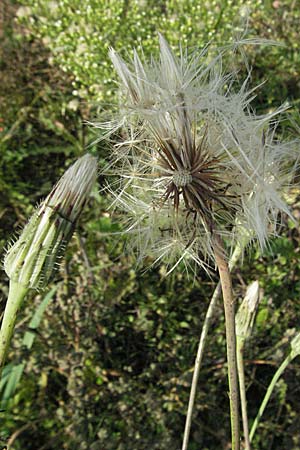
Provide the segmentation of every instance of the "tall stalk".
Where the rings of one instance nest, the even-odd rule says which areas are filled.
[[[182,450],[188,450],[188,445],[189,439],[192,420],[192,416],[194,407],[198,381],[200,372],[203,355],[209,328],[211,320],[214,314],[216,308],[217,302],[221,294],[221,284],[222,283],[218,282],[208,307],[205,319],[203,325],[199,342],[195,363],[192,382],[191,387],[188,407],[185,426],[184,434],[183,439]]]
[[[213,245],[215,258],[219,273],[222,290],[225,316],[226,341],[227,351],[228,374],[230,407],[231,427],[231,432],[232,450],[239,450],[240,448],[239,406],[239,394],[237,368],[236,343],[235,320],[235,304],[233,296],[231,277],[228,264],[225,257],[225,250],[222,240],[219,235],[215,233],[213,239]]]
[[[183,440],[182,450],[187,450],[188,446],[194,406],[199,376],[209,328],[211,320],[216,310],[217,302],[222,292],[220,280],[215,289],[209,304],[202,328],[196,357],[190,393]],[[245,241],[241,240],[241,244],[237,245],[229,261],[229,270],[232,270],[241,256],[245,247],[249,241],[248,237]]]

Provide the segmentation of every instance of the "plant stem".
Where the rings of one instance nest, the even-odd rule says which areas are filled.
[[[245,385],[245,381],[244,364],[243,357],[244,343],[244,339],[238,336],[237,337],[237,365],[239,382],[240,392],[241,405],[242,415],[243,426],[244,438],[244,442],[245,450],[250,450],[249,429],[248,421],[247,406],[246,392]]]
[[[6,355],[9,347],[15,324],[17,313],[22,302],[29,289],[16,282],[10,280],[9,293],[5,309],[0,332],[0,378],[3,366],[5,362]]]
[[[238,386],[237,365],[236,344],[235,321],[235,304],[232,291],[231,274],[230,276],[229,268],[224,255],[225,251],[222,240],[218,234],[214,233],[213,245],[216,263],[219,271],[220,280],[222,288],[225,316],[226,339],[227,351],[228,374],[230,406],[231,426],[231,432],[232,450],[240,450],[239,411],[239,399]]]
[[[263,414],[267,404],[273,391],[278,380],[287,366],[293,359],[296,355],[291,353],[285,358],[285,359],[277,370],[272,379],[269,385],[266,393],[262,403],[260,407],[256,417],[253,423],[250,433],[250,442],[252,442],[256,429],[258,425],[259,421]]]
[[[192,415],[193,411],[197,387],[200,371],[206,340],[208,333],[210,322],[215,310],[216,305],[221,293],[221,284],[222,283],[218,282],[210,302],[203,325],[195,361],[195,365],[191,387],[188,408],[186,419],[183,441],[182,450],[187,450],[188,446],[190,431],[192,420]]]
[[[212,297],[209,304],[201,332],[195,363],[192,382],[191,387],[188,407],[185,426],[184,434],[183,439],[182,450],[187,450],[189,441],[190,432],[192,420],[192,415],[194,407],[195,400],[198,381],[205,347],[206,341],[211,320],[214,315],[216,308],[217,302],[221,294],[221,285],[220,280],[215,289]],[[229,265],[231,271],[239,259],[242,253],[243,249],[246,244],[246,240],[244,245],[237,245],[234,251],[230,260]]]

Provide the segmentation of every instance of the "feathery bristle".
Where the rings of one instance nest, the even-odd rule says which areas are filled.
[[[119,119],[112,122],[111,132],[116,132],[116,122],[122,127],[121,141],[113,142],[112,159],[107,168],[118,178],[114,182],[117,188],[113,194],[113,206],[124,212],[125,229],[130,235],[131,245],[139,252],[139,262],[147,255],[152,255],[155,262],[165,261],[171,267],[175,267],[179,261],[192,261],[206,268],[208,260],[213,259],[212,242],[212,232],[216,230],[229,241],[229,246],[234,246],[241,230],[247,229],[249,234],[257,238],[261,247],[265,247],[270,232],[276,232],[278,212],[291,213],[282,195],[292,176],[291,170],[285,170],[295,158],[295,143],[280,143],[274,139],[274,123],[284,107],[268,115],[258,116],[252,112],[250,103],[254,96],[254,89],[248,89],[249,74],[239,90],[234,90],[235,73],[222,74],[222,56],[231,49],[225,47],[208,59],[208,45],[201,51],[192,53],[180,48],[180,56],[175,55],[165,39],[159,35],[159,57],[148,62],[135,51],[133,60],[127,63],[111,48],[110,56],[120,80],[120,88],[123,96]],[[105,123],[105,131],[110,127]]]

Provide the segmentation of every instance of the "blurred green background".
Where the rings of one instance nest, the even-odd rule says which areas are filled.
[[[199,271],[197,279],[189,278],[179,269],[166,279],[164,267],[144,272],[135,268],[135,260],[123,253],[123,240],[109,234],[118,229],[108,213],[109,200],[98,192],[105,181],[101,176],[54,282],[50,296],[44,297],[48,291],[30,296],[20,314],[8,361],[10,370],[24,364],[21,380],[17,386],[12,376],[9,386],[2,381],[0,424],[0,449],[31,450],[83,449],[96,450],[180,450],[194,361],[198,340],[209,299],[217,281]],[[3,251],[9,239],[25,224],[35,205],[43,198],[60,175],[86,148],[100,159],[100,168],[105,165],[108,149],[94,142],[100,135],[84,123],[100,116],[109,118],[116,102],[116,78],[107,55],[110,45],[126,55],[142,43],[146,56],[157,52],[157,31],[162,32],[174,48],[181,42],[192,48],[200,48],[209,41],[222,46],[242,37],[248,21],[247,38],[259,37],[280,42],[281,46],[243,46],[251,71],[251,86],[265,82],[257,91],[252,107],[264,114],[285,102],[290,106],[289,117],[279,131],[285,138],[294,136],[294,123],[300,125],[298,111],[300,97],[300,0],[250,1],[234,0],[59,0],[30,0],[18,2],[3,0],[0,6],[0,244]],[[271,242],[270,250],[262,255],[253,248],[234,272],[234,292],[240,302],[249,283],[257,278],[264,291],[251,340],[246,349],[246,379],[250,422],[254,418],[271,378],[287,351],[290,338],[300,327],[300,295],[299,229],[283,216],[281,239]],[[203,370],[200,377],[189,450],[213,450],[229,448],[229,420],[226,369],[224,321],[221,301],[210,332]],[[258,450],[300,450],[300,366],[297,358],[280,380],[260,424],[253,447]],[[4,309],[9,282],[2,270],[0,277],[1,300],[0,309]],[[299,193],[295,188],[290,199],[293,212],[299,217]],[[242,80],[246,75],[242,55],[238,51],[236,62]],[[39,320],[31,321],[40,304],[45,309]]]

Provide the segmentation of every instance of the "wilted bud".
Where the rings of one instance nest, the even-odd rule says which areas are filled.
[[[258,281],[255,281],[248,286],[245,297],[242,302],[236,314],[236,336],[245,339],[251,334],[251,330],[253,325],[255,315],[259,300],[259,286]]]
[[[45,200],[35,212],[22,232],[18,240],[9,248],[4,260],[4,269],[11,280],[19,283],[26,287],[35,289],[45,287],[49,281],[58,259],[62,254],[65,247],[72,235],[78,218],[90,193],[97,174],[97,160],[87,153],[66,171]]]

